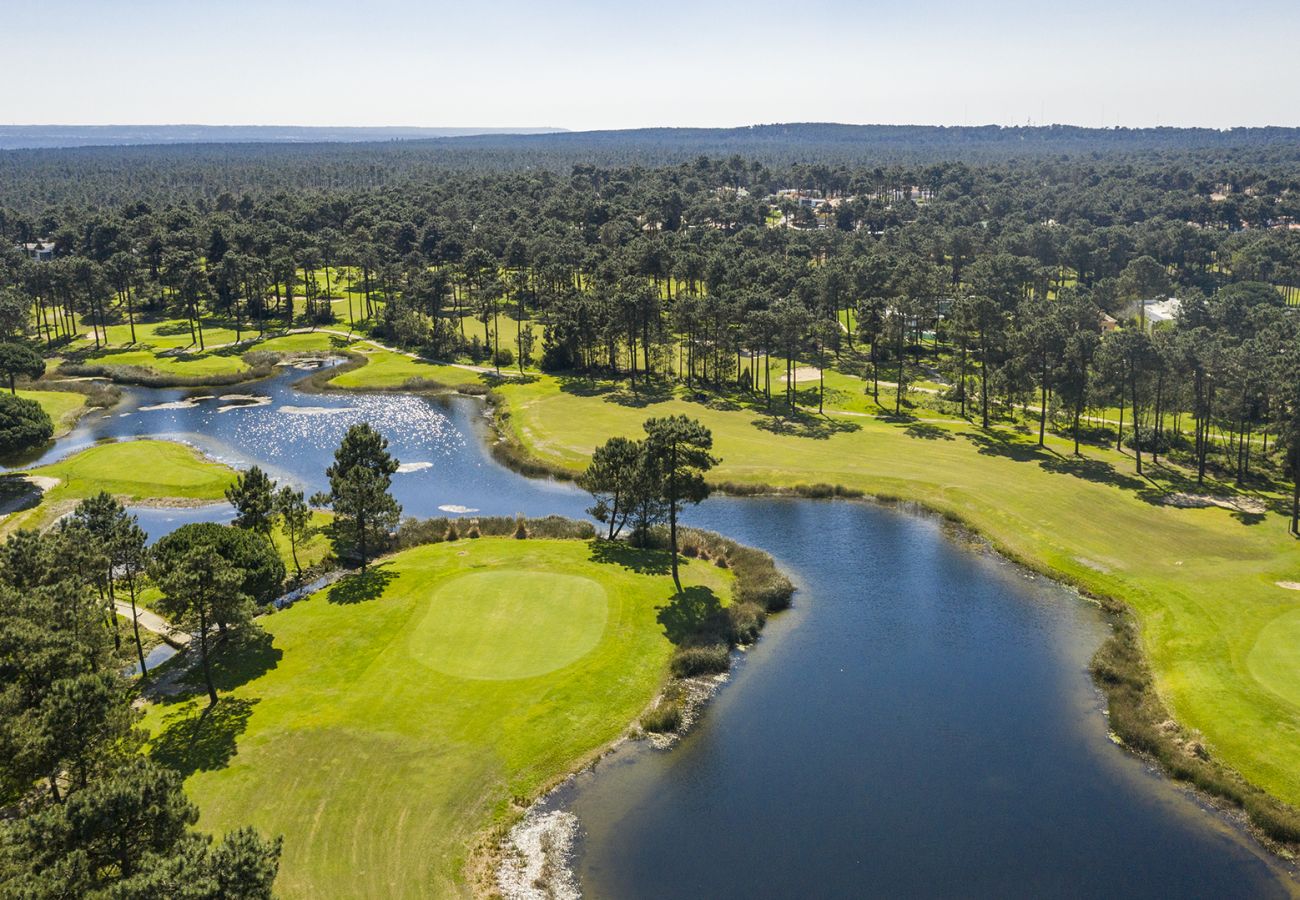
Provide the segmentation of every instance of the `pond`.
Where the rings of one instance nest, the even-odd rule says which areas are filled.
[[[689,514],[690,522],[771,552],[799,584],[794,610],[775,618],[691,734],[668,753],[628,744],[547,800],[575,811],[582,825],[574,866],[590,896],[651,897],[902,894],[1021,895],[1285,895],[1285,875],[1237,828],[1109,741],[1102,702],[1087,673],[1087,661],[1108,631],[1102,612],[1065,588],[1029,574],[949,533],[933,517],[868,504],[803,500],[714,498]],[[433,399],[395,394],[297,393],[291,385],[302,373],[287,372],[256,384],[223,391],[128,390],[120,407],[91,417],[44,454],[47,462],[103,439],[162,437],[183,440],[239,467],[255,463],[310,492],[325,487],[324,469],[347,426],[367,419],[384,433],[405,470],[394,477],[394,491],[406,514],[582,515],[587,498],[570,485],[521,477],[496,464],[487,452],[482,404],[470,398]],[[188,510],[135,510],[154,538],[186,521],[226,519],[231,511],[223,504]]]

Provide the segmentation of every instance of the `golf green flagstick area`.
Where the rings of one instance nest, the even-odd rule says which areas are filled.
[[[442,542],[403,551],[261,621],[266,638],[255,646],[238,648],[217,665],[221,702],[206,714],[202,689],[153,702],[146,716],[151,754],[187,775],[186,789],[202,811],[201,827],[218,831],[246,822],[286,838],[277,891],[284,896],[442,897],[486,875],[467,863],[471,850],[536,794],[624,733],[664,684],[672,648],[663,623],[679,611],[663,551],[599,553],[589,541],[486,538]],[[729,603],[732,573],[705,562],[687,559],[682,571],[692,608]]]

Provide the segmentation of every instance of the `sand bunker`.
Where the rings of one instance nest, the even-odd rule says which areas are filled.
[[[460,505],[452,504],[447,504],[438,506],[439,511],[457,514],[462,514],[478,512],[479,508],[472,508]]]
[[[1300,591],[1300,582],[1292,581],[1278,581],[1274,583],[1279,587],[1288,590]]]
[[[410,473],[425,470],[433,467],[431,462],[410,462],[400,464],[395,472],[401,474]]]
[[[818,381],[820,378],[820,370],[814,367],[797,367],[794,371],[794,382],[799,383],[813,381]],[[784,374],[777,380],[784,382],[787,380]]]
[[[59,479],[48,476],[25,475],[0,478],[0,517],[34,506],[39,503],[43,494],[59,484]]]
[[[317,416],[350,412],[354,411],[355,407],[330,407],[285,405],[279,407],[279,411],[286,414],[294,415]]]
[[[1268,509],[1263,501],[1248,497],[1222,497],[1206,494],[1195,494],[1180,492],[1167,495],[1160,501],[1165,505],[1181,508],[1200,508],[1217,507],[1252,514],[1262,514]]]

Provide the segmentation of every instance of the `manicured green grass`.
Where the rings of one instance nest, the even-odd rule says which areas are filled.
[[[1290,536],[1280,511],[1251,515],[1218,508],[1176,509],[1158,502],[1170,490],[1198,492],[1183,471],[1147,465],[1147,478],[1137,478],[1131,456],[1108,449],[1085,447],[1083,459],[1073,459],[1071,443],[1053,436],[1041,452],[1030,434],[996,428],[987,433],[964,421],[926,411],[915,421],[889,421],[869,414],[809,416],[790,422],[773,420],[752,409],[725,409],[683,399],[634,398],[625,388],[542,376],[527,384],[501,384],[515,436],[540,459],[575,472],[584,467],[593,448],[613,434],[639,436],[644,419],[677,412],[696,417],[712,429],[722,465],[711,475],[715,481],[790,487],[824,482],[918,502],[969,523],[1013,556],[1095,592],[1124,600],[1135,610],[1161,694],[1183,724],[1203,732],[1212,753],[1279,798],[1300,805],[1300,666],[1296,665],[1295,625],[1300,593],[1276,586],[1278,580],[1300,581],[1300,545]],[[1264,496],[1277,510],[1281,498]]]
[[[421,379],[451,386],[480,382],[482,376],[475,371],[454,366],[432,363],[412,358],[403,354],[381,349],[364,342],[359,342],[350,348],[367,357],[367,364],[357,369],[342,373],[330,381],[335,387],[347,389],[367,388],[372,389],[388,389],[399,388],[412,379]]]
[[[297,560],[302,569],[306,570],[319,564],[333,553],[328,536],[321,530],[333,519],[333,514],[325,511],[313,510],[310,525],[312,532],[305,542],[300,543],[297,549]],[[292,550],[281,524],[277,523],[271,533],[271,539],[285,565],[287,574],[292,577],[295,570]]]
[[[84,365],[138,367],[163,374],[189,377],[226,376],[248,370],[243,355],[251,351],[299,352],[325,351],[344,342],[338,337],[321,332],[282,334],[257,341],[255,328],[246,327],[240,336],[241,342],[235,345],[236,331],[228,327],[204,327],[205,350],[201,351],[191,340],[188,328],[183,320],[170,320],[164,322],[136,323],[136,343],[131,343],[129,325],[112,325],[107,328],[109,343],[97,350],[93,342],[83,339],[65,352],[66,360]]]
[[[230,468],[205,458],[192,448],[178,443],[156,440],[133,440],[93,446],[62,461],[30,470],[29,475],[57,479],[58,483],[45,493],[37,507],[10,515],[0,525],[0,532],[6,533],[21,527],[40,529],[67,511],[78,501],[104,490],[126,501],[190,500],[199,501],[222,499],[226,487],[234,481],[235,473]]]
[[[285,896],[407,897],[446,896],[465,890],[465,854],[486,829],[509,818],[514,798],[529,798],[623,732],[652,699],[665,677],[671,646],[658,619],[674,595],[662,555],[628,550],[615,561],[596,557],[587,542],[485,538],[418,547],[263,620],[270,646],[229,659],[219,668],[223,699],[205,720],[202,695],[149,707],[144,724],[154,735],[150,752],[188,774],[187,791],[202,810],[201,827],[218,831],[247,822],[286,838],[277,891]],[[729,596],[731,573],[694,560],[682,572],[689,584],[708,587],[721,603]]]
[[[54,435],[59,435],[69,430],[84,410],[86,398],[84,394],[70,391],[18,390],[18,396],[37,401],[49,416],[54,425]]]

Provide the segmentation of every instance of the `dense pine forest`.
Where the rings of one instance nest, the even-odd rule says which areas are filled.
[[[1109,440],[1146,455],[1181,454],[1203,479],[1209,466],[1236,479],[1289,477],[1297,465],[1297,341],[1291,304],[1300,303],[1300,174],[1293,149],[1266,129],[1241,132],[1243,151],[1224,152],[1225,132],[1129,132],[1127,144],[1189,145],[1190,149],[1046,154],[986,163],[938,161],[926,165],[772,164],[736,155],[647,168],[567,162],[555,144],[598,140],[572,134],[458,139],[509,147],[549,147],[546,165],[508,170],[487,149],[480,166],[445,165],[427,145],[210,146],[23,152],[0,157],[6,207],[0,210],[3,329],[52,352],[84,331],[107,342],[109,324],[179,317],[202,349],[205,319],[232,323],[239,338],[306,321],[345,324],[437,358],[615,374],[633,385],[662,378],[761,396],[766,409],[789,412],[801,402],[796,367],[831,365],[892,386],[897,414],[907,402],[947,403],[980,420],[1033,413],[1039,426],[1098,441],[1098,411],[1119,419]],[[1109,132],[1066,131],[1058,149],[1113,140]],[[960,130],[930,130],[905,147],[920,155]],[[1179,315],[1148,323],[1147,309],[1172,298]],[[327,301],[346,283],[347,309]],[[790,377],[772,378],[774,359]],[[1029,135],[1050,148],[1050,133]]]

